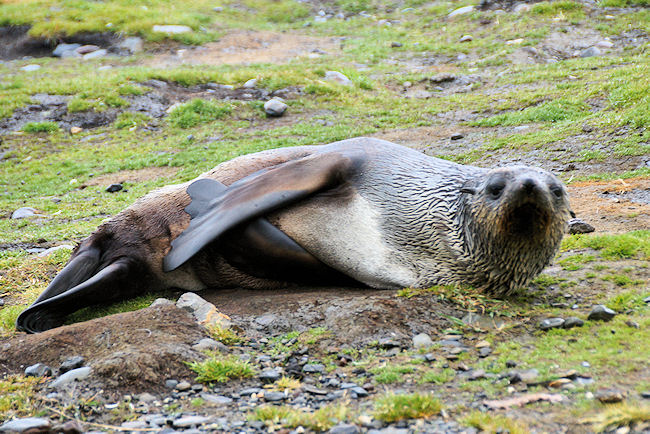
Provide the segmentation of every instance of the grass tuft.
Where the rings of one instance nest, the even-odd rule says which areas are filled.
[[[31,133],[50,133],[58,131],[60,129],[57,123],[49,121],[43,122],[30,122],[25,124],[22,129],[24,132]]]
[[[0,420],[6,421],[17,416],[24,416],[30,414],[33,410],[33,404],[34,386],[41,380],[35,377],[11,376],[0,380]]]
[[[225,103],[217,103],[200,99],[195,99],[174,109],[173,109],[169,116],[169,121],[171,125],[185,129],[222,118],[232,112],[232,105]]]
[[[506,416],[497,414],[485,413],[479,411],[475,411],[460,420],[463,424],[476,428],[482,432],[489,433],[502,433],[507,432],[511,434],[525,434],[530,432],[530,431],[526,424],[520,421],[516,421]]]
[[[601,251],[601,256],[606,259],[618,259],[633,258],[637,257],[644,260],[650,259],[650,230],[642,230],[621,234],[613,234],[597,235],[589,234],[568,236],[564,238],[562,245],[562,250],[570,250],[582,248],[589,248]]]
[[[265,422],[268,426],[281,425],[288,428],[294,428],[300,426],[318,432],[326,431],[338,423],[348,420],[350,413],[350,407],[341,403],[336,405],[327,405],[312,413],[310,413],[287,406],[263,406],[257,408],[248,416],[249,420],[256,420]]]
[[[600,409],[596,416],[584,419],[584,422],[591,423],[596,432],[613,431],[623,427],[628,427],[634,429],[637,424],[647,424],[650,420],[650,405],[638,403],[622,403],[620,404],[608,405]]]
[[[255,373],[253,366],[247,361],[243,361],[233,356],[224,357],[214,353],[208,358],[201,362],[196,361],[187,364],[191,370],[197,373],[196,381],[206,383],[218,382],[223,383],[233,379],[251,378]]]
[[[216,340],[226,345],[235,345],[243,342],[245,340],[231,329],[226,327],[221,327],[217,325],[208,325],[208,331],[211,337]]]
[[[408,394],[393,394],[391,393],[379,398],[375,401],[374,417],[385,422],[394,422],[406,419],[425,418],[439,413],[443,406],[438,399],[429,394],[422,394],[418,393]]]

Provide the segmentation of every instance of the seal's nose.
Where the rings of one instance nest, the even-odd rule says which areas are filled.
[[[522,182],[522,187],[525,193],[527,194],[531,194],[535,191],[537,187],[537,184],[534,179],[528,178]]]

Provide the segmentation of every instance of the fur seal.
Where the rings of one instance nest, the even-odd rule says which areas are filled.
[[[245,155],[223,163],[189,183],[167,186],[147,195],[105,223],[77,246],[70,260],[37,300],[17,317],[17,328],[34,333],[61,325],[66,315],[86,306],[132,297],[144,292],[174,287],[195,291],[209,287],[275,288],[297,283],[315,286],[336,284],[383,288],[421,287],[458,283],[473,285],[495,295],[507,295],[541,272],[557,252],[571,214],[567,193],[561,181],[545,170],[518,165],[490,170],[438,159],[386,141],[369,138],[356,138],[320,146],[284,148]]]

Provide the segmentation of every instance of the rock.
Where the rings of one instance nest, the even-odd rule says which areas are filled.
[[[118,48],[123,49],[128,51],[132,54],[143,51],[143,40],[139,37],[129,37],[125,39],[125,40],[118,44]]]
[[[462,318],[462,322],[468,325],[475,326],[485,329],[498,329],[502,328],[505,324],[504,322],[495,317],[494,318],[487,315],[483,315],[471,312]]]
[[[149,393],[145,392],[138,395],[138,401],[145,403],[150,403],[156,400],[157,398],[153,395]]]
[[[151,307],[159,307],[172,305],[175,303],[174,302],[168,299],[164,298],[158,298],[152,302],[150,306]]]
[[[453,10],[452,12],[448,14],[448,18],[451,18],[457,16],[466,14],[472,12],[476,8],[472,5],[468,5],[470,6],[466,6]]]
[[[327,395],[329,391],[315,387],[307,384],[302,386],[302,390],[305,392],[310,393],[316,395]]]
[[[63,58],[78,58],[82,57],[81,55],[74,50],[70,50],[68,51],[64,51],[61,55],[60,57]]]
[[[83,45],[74,50],[77,52],[77,53],[83,55],[94,52],[100,49],[101,48],[95,45]]]
[[[336,71],[327,71],[325,74],[325,80],[332,81],[342,85],[352,85],[352,81],[346,76],[340,72]]]
[[[258,376],[259,379],[264,383],[272,383],[278,380],[281,376],[281,375],[278,369],[264,369]]]
[[[479,349],[479,358],[483,358],[487,357],[492,353],[492,349],[489,347],[483,347]]]
[[[608,404],[622,402],[624,399],[624,392],[618,389],[612,388],[605,389],[600,389],[595,392],[595,397],[602,403],[606,403]]]
[[[517,366],[517,364],[516,362],[511,360],[507,360],[505,363],[506,367],[511,368],[513,368]]]
[[[225,396],[211,394],[203,392],[201,394],[200,392],[200,397],[206,401],[212,404],[221,405],[227,405],[233,402],[233,399]]]
[[[244,83],[243,88],[255,88],[257,85],[258,80],[254,78],[252,79],[250,79]]]
[[[37,363],[26,368],[24,372],[26,377],[27,376],[41,377],[48,376],[46,377],[52,376],[52,369],[48,366],[42,363]]]
[[[459,42],[463,43],[464,42],[469,42],[473,41],[473,37],[471,35],[467,34],[465,35],[463,35],[459,40]]]
[[[282,401],[282,400],[286,399],[286,397],[284,393],[280,392],[266,391],[263,395],[265,401],[272,402]]]
[[[540,322],[539,327],[542,330],[547,330],[555,328],[560,328],[564,325],[565,320],[561,318],[548,318]]]
[[[413,337],[413,347],[417,349],[418,348],[427,348],[433,345],[433,341],[429,335],[424,333],[421,333]]]
[[[595,44],[596,47],[607,49],[608,48],[612,48],[614,45],[611,41],[607,40],[602,40]]]
[[[63,57],[64,52],[74,52],[77,48],[81,47],[81,44],[76,43],[70,44],[65,43],[61,43],[56,46],[52,53],[52,56],[57,57]]]
[[[174,428],[183,428],[194,427],[205,424],[211,421],[211,417],[199,416],[185,416],[180,418],[173,421],[172,424]]]
[[[514,6],[513,11],[514,13],[519,14],[527,12],[530,10],[530,5],[525,3],[519,3]]]
[[[57,251],[62,250],[72,250],[75,248],[71,245],[64,244],[58,246],[52,247],[41,252],[36,255],[39,257],[46,257]]]
[[[193,30],[189,27],[184,25],[154,25],[152,29],[154,33],[157,32],[171,34],[178,34],[191,32]]]
[[[398,342],[392,339],[388,338],[383,338],[379,340],[378,345],[379,348],[384,349],[400,348],[401,346]]]
[[[265,103],[264,106],[265,113],[269,116],[274,117],[279,117],[283,115],[288,107],[285,103],[275,98],[273,98]]]
[[[185,381],[182,381],[178,383],[177,384],[175,388],[175,389],[182,392],[182,391],[186,391],[190,389],[191,389],[191,385],[189,382]]]
[[[41,69],[41,66],[37,64],[31,64],[21,67],[20,69],[27,72],[35,71]]]
[[[104,190],[107,192],[112,193],[117,192],[123,189],[123,185],[119,183],[111,184],[111,185]]]
[[[135,421],[129,421],[123,422],[120,426],[125,429],[132,430],[144,429],[148,428],[148,424],[146,422],[137,420]]]
[[[368,396],[368,394],[367,390],[359,386],[357,386],[347,389],[353,392],[358,396],[356,397],[364,397]]]
[[[224,328],[229,328],[232,324],[229,317],[218,311],[214,305],[208,302],[195,293],[189,292],[182,294],[176,303],[177,307],[184,309],[193,314],[198,323],[207,326],[214,326]]]
[[[71,370],[59,376],[56,380],[51,383],[49,387],[56,388],[65,385],[74,381],[80,381],[86,378],[90,375],[92,371],[91,367],[83,367]]]
[[[94,59],[103,57],[107,55],[108,51],[105,49],[101,49],[94,51],[84,55],[83,56],[84,59]]]
[[[66,422],[61,426],[61,431],[65,434],[80,434],[84,432],[83,428],[79,422],[75,420],[70,420]]]
[[[598,56],[601,55],[601,50],[594,46],[592,46],[580,52],[579,56],[583,58],[590,57]]]
[[[203,338],[196,344],[191,347],[197,351],[204,351],[208,350],[213,351],[218,351],[223,353],[227,353],[229,351],[227,346],[222,343],[210,338]]]
[[[399,42],[391,42],[391,47],[394,48],[398,48],[403,46],[403,44]]]
[[[616,314],[616,312],[610,309],[603,305],[596,305],[589,314],[587,319],[594,321],[610,321]]]
[[[50,432],[51,424],[50,419],[29,417],[27,418],[17,419],[9,421],[0,426],[0,433],[6,433],[15,432],[20,433],[27,432],[31,433]]]
[[[650,296],[646,297],[643,300],[644,303],[649,304],[650,304]]]
[[[632,328],[639,329],[640,327],[640,325],[636,322],[631,320],[627,320],[625,324]]]
[[[575,234],[590,233],[595,231],[595,228],[581,219],[577,218],[574,218],[568,221],[569,229],[569,234]]]
[[[59,375],[72,370],[82,367],[85,361],[82,356],[74,356],[67,359],[63,362],[59,368]]]
[[[459,140],[464,138],[464,135],[460,133],[456,133],[450,136],[451,141],[452,140]]]
[[[325,366],[321,364],[305,364],[303,367],[303,372],[308,373],[320,373],[324,372],[325,368]]]
[[[17,219],[28,218],[33,216],[36,215],[36,209],[29,207],[21,207],[13,212],[11,216],[11,219]]]
[[[645,399],[650,399],[650,390],[646,390],[648,391],[644,391],[640,392],[641,397]]]
[[[563,328],[568,329],[576,327],[581,327],[584,325],[584,321],[582,319],[575,317],[569,317],[564,321]]]
[[[356,434],[360,433],[360,432],[359,428],[355,425],[351,424],[342,424],[344,423],[336,425],[329,430],[328,433],[333,434]]]
[[[83,130],[83,128],[76,126],[74,126],[70,128],[70,133],[74,135],[82,132]]]
[[[261,316],[260,316],[255,319],[255,323],[259,324],[261,326],[265,327],[271,324],[276,321],[277,317],[273,314],[266,314]]]
[[[537,378],[539,374],[538,370],[533,368],[534,369],[530,369],[522,371],[513,372],[510,377],[510,383],[513,384],[520,382],[527,383],[533,383]]]
[[[178,381],[173,379],[169,379],[165,381],[165,387],[171,389],[175,389],[178,383]]]

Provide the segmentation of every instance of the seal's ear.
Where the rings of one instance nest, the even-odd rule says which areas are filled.
[[[477,186],[475,180],[470,180],[468,181],[467,181],[461,186],[460,191],[462,193],[474,195],[478,192]]]

